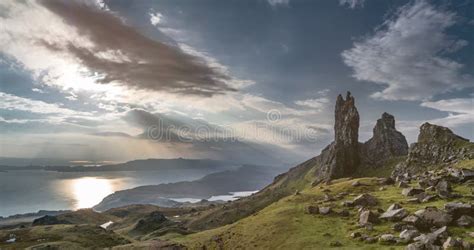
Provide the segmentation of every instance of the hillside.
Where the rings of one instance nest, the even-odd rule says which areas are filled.
[[[403,135],[395,129],[395,118],[385,112],[375,125],[373,137],[364,143],[358,141],[359,120],[354,98],[348,93],[345,100],[339,95],[336,106],[335,140],[317,156],[275,177],[272,183],[253,195],[231,202],[220,204],[202,202],[196,207],[162,208],[150,205],[135,205],[111,209],[101,213],[90,210],[83,210],[37,219],[31,226],[0,230],[0,247],[44,246],[50,244],[61,248],[80,247],[112,247],[116,249],[323,249],[331,248],[350,249],[454,249],[474,249],[474,143],[458,136],[447,128],[427,123],[421,126],[418,141],[409,147]],[[96,232],[106,238],[104,242],[96,243],[97,237],[90,232]],[[71,225],[77,225],[75,238],[71,236]],[[191,190],[199,184],[181,183]],[[110,227],[100,229],[104,222],[111,222]],[[126,193],[132,197],[140,193]],[[222,185],[222,180],[214,185]]]

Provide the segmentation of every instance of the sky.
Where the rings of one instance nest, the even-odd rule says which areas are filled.
[[[446,126],[465,138],[474,139],[474,1],[384,0],[243,0],[162,1],[90,0],[7,0],[0,3],[0,157],[64,159],[73,162],[97,164],[147,158],[210,158],[262,164],[285,164],[296,163],[317,155],[333,138],[334,106],[337,95],[351,90],[361,117],[360,142],[369,139],[376,121],[384,111],[396,116],[396,126],[411,143],[416,141],[420,125],[425,122]]]

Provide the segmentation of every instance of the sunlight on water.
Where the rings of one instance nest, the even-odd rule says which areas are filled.
[[[100,178],[92,177],[84,177],[72,181],[71,190],[74,196],[75,201],[76,199],[75,209],[86,208],[92,207],[97,204],[106,196],[113,193],[113,187],[112,180]]]

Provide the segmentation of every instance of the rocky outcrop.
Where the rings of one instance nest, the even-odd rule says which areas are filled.
[[[450,166],[460,161],[471,159],[474,159],[474,143],[468,142],[470,141],[455,134],[448,128],[428,123],[424,123],[420,128],[420,132],[418,137],[418,141],[410,146],[408,155],[406,160],[398,165],[392,175],[393,177],[400,176],[406,173],[415,173],[425,171],[427,166],[434,167],[438,167],[442,168],[446,166]]]
[[[363,144],[361,146],[361,156],[365,166],[381,166],[390,158],[407,155],[408,151],[408,144],[404,135],[395,129],[395,117],[392,115],[387,113],[383,113],[381,118],[377,120],[377,122],[373,130],[373,137]]]
[[[355,99],[351,95],[349,91],[347,93],[345,101],[341,95],[337,96],[335,111],[335,138],[334,142],[324,149],[321,155],[321,166],[316,173],[317,178],[322,179],[334,179],[349,176],[355,172],[360,162],[358,135],[359,123],[359,115],[356,107],[355,106]]]
[[[418,137],[418,142],[411,145],[407,161],[408,166],[420,165],[424,166],[429,165],[443,164],[452,163],[458,160],[468,158],[473,158],[474,154],[472,147],[467,147],[470,141],[455,134],[448,128],[428,123],[424,123],[420,128],[420,133]]]

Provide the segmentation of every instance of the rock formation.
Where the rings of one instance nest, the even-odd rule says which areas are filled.
[[[348,91],[345,101],[340,94],[337,98],[335,110],[335,138],[334,142],[324,149],[321,155],[321,160],[322,166],[316,171],[316,175],[319,180],[340,178],[346,176],[348,176],[355,172],[360,162],[358,137],[359,121],[359,115],[356,107],[355,106],[355,100],[351,95]]]
[[[377,120],[377,122],[373,130],[373,137],[363,144],[361,146],[361,153],[365,166],[379,166],[384,164],[390,158],[407,155],[408,151],[408,145],[405,136],[395,129],[395,119],[393,115],[387,113],[383,113],[381,118]]]
[[[430,166],[436,166],[441,167],[454,164],[459,161],[470,159],[474,159],[474,144],[463,138],[455,134],[448,128],[428,123],[424,123],[420,128],[420,132],[418,137],[418,141],[410,146],[408,156],[406,160],[398,165],[392,175],[394,176],[401,175],[408,172],[410,173],[414,173],[426,170],[425,167]]]

